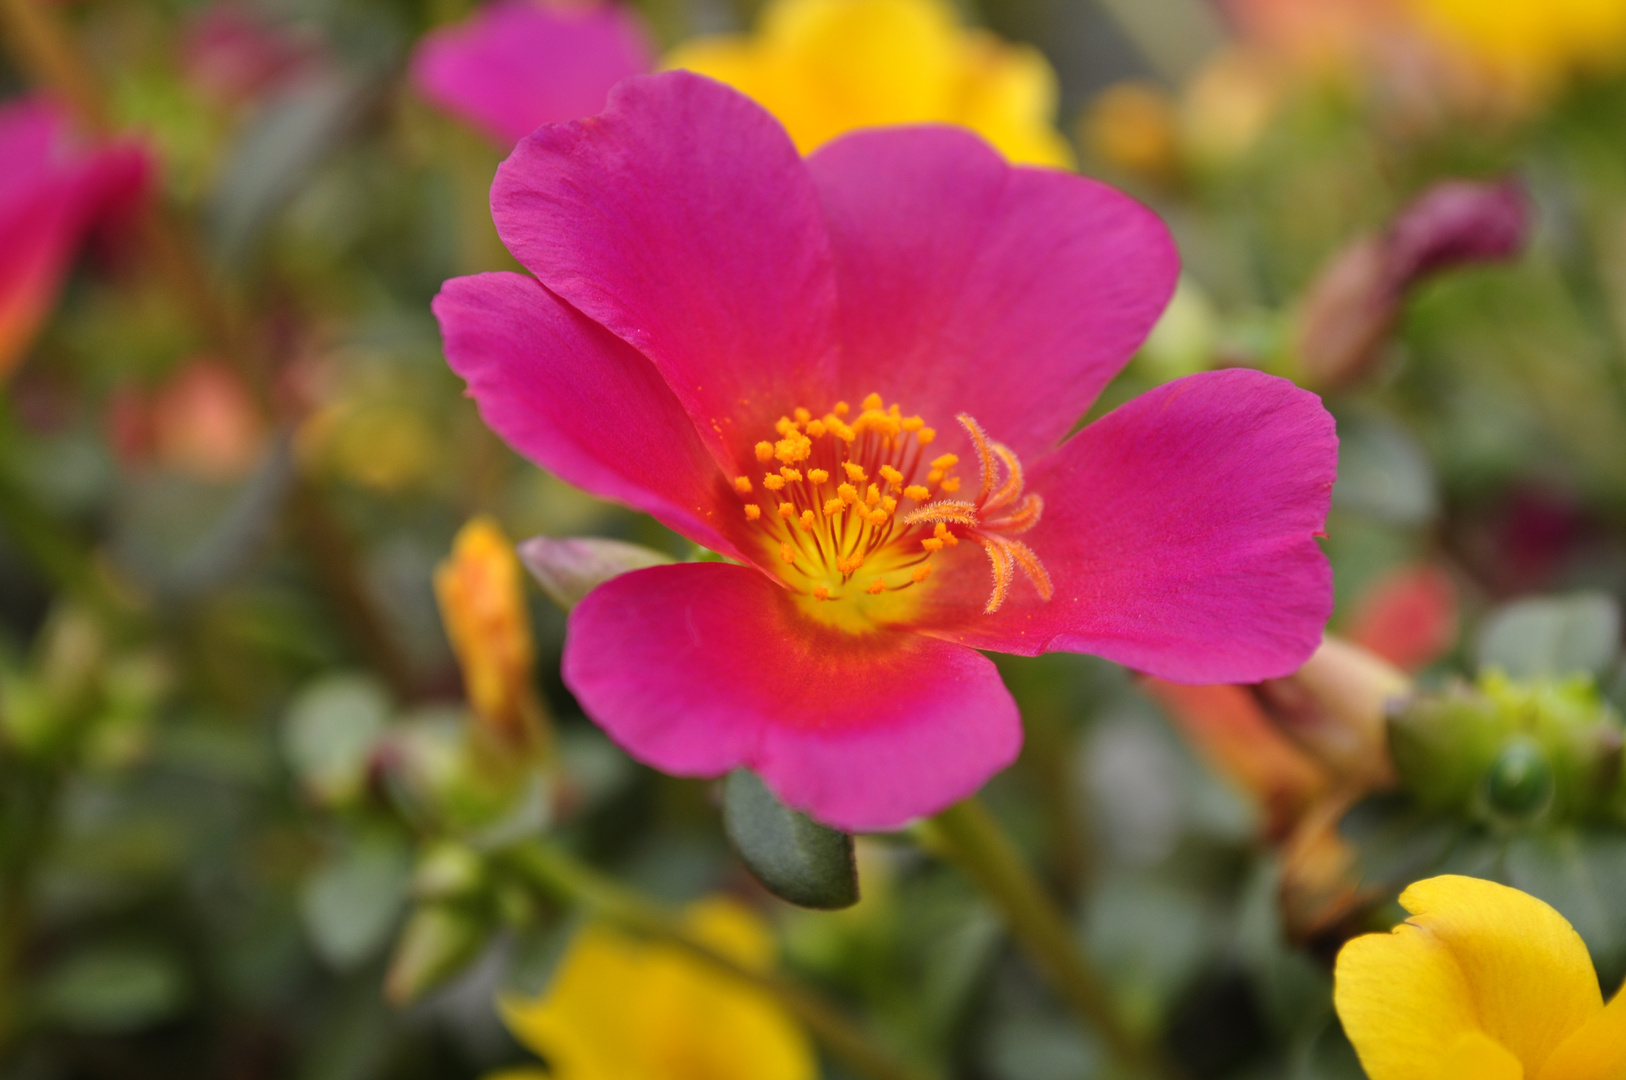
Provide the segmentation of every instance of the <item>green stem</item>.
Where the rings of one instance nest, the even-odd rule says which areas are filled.
[[[873,1080],[933,1080],[937,1079],[893,1058],[841,1012],[816,994],[777,974],[748,969],[695,937],[678,917],[660,905],[629,890],[551,844],[535,840],[505,852],[507,864],[538,887],[564,901],[584,907],[598,917],[637,933],[661,939],[684,949],[702,962],[771,994],[789,1012],[797,1017],[827,1049],[854,1071]]]
[[[1003,915],[1013,936],[1079,1019],[1099,1034],[1114,1057],[1134,1075],[1171,1080],[1178,1074],[1154,1047],[1131,1030],[1119,1015],[1104,984],[1083,953],[1065,917],[1039,883],[1008,836],[980,802],[973,798],[950,807],[921,826],[925,842],[959,867]]]

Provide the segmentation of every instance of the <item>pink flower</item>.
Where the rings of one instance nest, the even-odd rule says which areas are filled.
[[[676,775],[713,776],[748,765],[788,803],[847,830],[887,829],[966,797],[1016,756],[1022,737],[1016,706],[982,649],[1029,655],[1084,650],[1178,682],[1254,681],[1291,672],[1313,652],[1331,605],[1329,567],[1313,536],[1323,525],[1337,458],[1333,422],[1314,395],[1252,370],[1205,373],[1164,385],[1061,441],[1142,340],[1172,293],[1179,261],[1165,226],[1147,209],[1100,183],[1058,171],[1010,166],[974,134],[943,126],[853,132],[802,160],[779,124],[745,96],[685,71],[624,81],[600,117],[539,128],[500,168],[491,194],[498,233],[528,271],[452,279],[434,302],[449,356],[490,426],[526,455],[574,484],[636,508],[743,564],[689,563],[630,572],[592,591],[571,613],[563,676],[588,714],[634,757]]]
[[[17,364],[52,306],[81,241],[92,227],[119,210],[128,211],[145,187],[149,164],[146,152],[129,142],[91,150],[72,140],[65,117],[51,105],[33,99],[0,106],[0,228],[0,380]]]
[[[602,110],[611,87],[627,76],[650,71],[654,54],[637,16],[614,3],[551,4],[538,0],[495,0],[462,24],[432,32],[419,44],[412,63],[413,82],[427,99],[480,128],[507,148],[542,124],[588,116]]]

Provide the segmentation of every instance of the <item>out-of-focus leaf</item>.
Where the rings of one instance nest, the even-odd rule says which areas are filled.
[[[1384,882],[1396,889],[1430,874],[1463,835],[1464,824],[1446,815],[1430,814],[1404,795],[1381,795],[1367,799],[1351,810],[1340,824],[1340,834],[1357,848],[1360,879],[1376,886]]]
[[[1062,1018],[1037,1015],[1010,1014],[991,1025],[983,1063],[990,1074],[1000,1080],[1067,1080],[1096,1075],[1101,1056],[1074,1024]]]
[[[621,541],[601,538],[565,538],[536,537],[517,545],[517,553],[547,595],[561,608],[568,611],[598,585],[623,573],[674,562],[669,556],[649,548]]]
[[[288,200],[296,194],[313,168],[333,149],[357,117],[369,93],[369,87],[354,77],[335,72],[314,74],[264,106],[230,152],[213,197],[210,218],[216,251],[227,264],[242,260],[261,231]]]
[[[1561,597],[1539,597],[1512,602],[1491,613],[1479,639],[1478,658],[1481,667],[1495,665],[1515,679],[1555,677],[1582,672],[1598,676],[1608,669],[1620,649],[1620,613],[1615,600],[1601,593],[1583,592]]]
[[[290,440],[285,436],[276,440],[256,471],[238,491],[235,497],[209,531],[179,552],[168,574],[157,584],[177,600],[197,595],[233,576],[259,546],[270,530],[294,475]]]
[[[246,482],[228,485],[167,472],[129,478],[118,492],[114,554],[121,568],[168,602],[185,601],[214,589],[239,573],[266,542],[294,474],[290,442],[284,437],[275,441]]]
[[[80,1031],[106,1033],[137,1030],[172,1016],[186,1004],[190,991],[185,972],[173,955],[150,946],[96,946],[71,956],[47,975],[38,991],[40,1008],[50,1019]]]
[[[285,756],[307,791],[323,803],[342,803],[354,797],[364,783],[370,751],[384,729],[390,713],[390,701],[385,691],[375,680],[365,675],[339,674],[325,677],[307,687],[292,703],[282,728],[282,743]]]
[[[859,887],[852,836],[822,825],[803,814],[782,805],[755,774],[741,768],[728,775],[723,786],[723,816],[728,838],[754,876],[770,891],[786,901],[804,907],[829,910],[849,907],[859,900]]]
[[[1338,478],[1333,491],[1333,504],[1340,509],[1364,515],[1395,525],[1412,526],[1424,524],[1434,517],[1438,506],[1434,471],[1424,450],[1407,430],[1391,420],[1373,414],[1339,417],[1339,457]]]
[[[336,859],[318,870],[306,883],[300,899],[301,912],[309,937],[319,957],[338,970],[348,970],[369,959],[384,945],[406,898],[411,869],[409,858],[402,846],[387,839],[358,841]]]
[[[1220,940],[1216,918],[1199,890],[1172,886],[1144,875],[1116,874],[1101,883],[1092,896],[1087,918],[1090,952],[1112,975],[1115,991],[1129,1009],[1145,1009],[1150,1018],[1161,1018],[1179,992],[1202,967],[1213,960]]]
[[[1617,985],[1626,969],[1626,911],[1621,910],[1620,897],[1626,893],[1626,838],[1613,831],[1562,831],[1516,835],[1507,843],[1502,864],[1505,883],[1546,901],[1566,917],[1586,942],[1607,986]]]

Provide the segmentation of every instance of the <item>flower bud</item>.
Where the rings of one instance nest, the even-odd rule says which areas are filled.
[[[462,670],[469,703],[486,729],[508,745],[534,745],[543,739],[546,721],[533,678],[534,649],[518,559],[500,527],[491,518],[477,517],[464,526],[455,539],[452,554],[435,572],[435,588],[446,630]]]
[[[1529,738],[1516,738],[1503,748],[1487,775],[1485,783],[1485,800],[1492,812],[1515,820],[1526,820],[1538,816],[1552,799],[1554,782],[1552,769],[1542,746]]]
[[[1092,104],[1082,123],[1084,141],[1094,155],[1113,166],[1133,175],[1159,181],[1171,180],[1177,170],[1176,107],[1169,94],[1154,84],[1139,82],[1122,82],[1109,87]]]
[[[540,536],[519,544],[518,553],[526,567],[548,596],[562,609],[568,611],[598,585],[624,573],[653,566],[672,563],[672,559],[660,552],[638,545],[615,540],[598,538],[576,538],[558,539]]]
[[[1507,826],[1541,819],[1570,820],[1586,818],[1602,810],[1621,773],[1622,723],[1587,677],[1513,682],[1492,668],[1473,686],[1459,684],[1442,693],[1415,696],[1390,718],[1389,730],[1395,765],[1402,783],[1422,806]]]
[[[1438,568],[1426,565],[1404,566],[1383,576],[1359,597],[1345,628],[1348,639],[1404,670],[1417,672],[1449,653],[1458,638],[1457,592],[1450,576]]]
[[[1325,390],[1350,386],[1366,375],[1378,359],[1380,348],[1394,326],[1407,291],[1423,278],[1445,269],[1513,258],[1523,249],[1529,226],[1527,201],[1521,184],[1512,179],[1498,182],[1445,181],[1430,188],[1400,212],[1382,236],[1362,236],[1336,255],[1310,288],[1299,313],[1296,330],[1296,353],[1307,383]]]
[[[1256,693],[1276,724],[1348,785],[1363,789],[1383,787],[1392,782],[1385,727],[1389,703],[1404,697],[1412,687],[1406,676],[1374,653],[1329,636],[1296,674],[1260,684]]]
[[[444,903],[429,903],[418,906],[409,918],[396,945],[384,982],[384,995],[391,1004],[400,1007],[410,1004],[451,978],[470,961],[489,935],[487,921],[465,907]]]
[[[425,900],[448,900],[466,898],[479,892],[486,882],[485,867],[479,855],[467,846],[449,841],[440,841],[429,847],[421,856],[413,874],[412,887],[414,895]]]

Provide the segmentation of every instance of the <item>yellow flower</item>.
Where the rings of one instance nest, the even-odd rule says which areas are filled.
[[[1410,0],[1412,11],[1426,29],[1468,59],[1522,91],[1548,90],[1576,70],[1604,71],[1617,70],[1626,62],[1626,4],[1618,0]]]
[[[1441,876],[1411,885],[1399,900],[1412,916],[1388,934],[1370,934],[1351,941],[1337,957],[1335,1003],[1341,1020],[1371,1080],[1619,1080],[1626,1075],[1626,993],[1605,1006],[1585,944],[1565,919],[1545,903],[1510,887],[1466,877]]]
[[[517,1039],[547,1059],[553,1080],[813,1080],[817,1073],[813,1054],[805,1033],[764,992],[716,970],[676,946],[632,937],[594,924],[579,933],[567,951],[545,996],[532,1000],[505,998],[498,1002],[506,1023]],[[692,906],[686,915],[695,936],[750,969],[767,970],[774,961],[774,945],[767,927],[753,913],[730,900],[714,899]]]
[[[932,122],[959,124],[978,132],[1014,162],[1071,168],[1075,160],[1067,143],[1054,126],[1058,92],[1054,71],[1035,48],[1003,42],[988,32],[962,27],[950,6],[938,0],[770,0],[756,35],[701,38],[680,46],[665,59],[664,67],[689,69],[727,83],[756,99],[782,122],[804,154],[842,133],[861,127]]]
[[[455,537],[452,555],[436,569],[434,584],[445,628],[461,668],[470,705],[487,729],[504,741],[516,744],[533,743],[543,735],[544,717],[533,679],[534,649],[522,581],[522,570],[511,543],[494,520],[483,516],[469,521]]]

